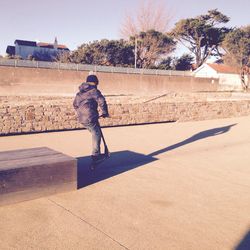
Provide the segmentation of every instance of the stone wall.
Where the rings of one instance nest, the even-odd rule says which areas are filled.
[[[123,100],[114,98],[107,98],[111,118],[107,119],[101,119],[101,126],[111,126],[148,123],[174,121],[181,121],[200,120],[231,117],[238,116],[250,115],[250,100],[216,100],[208,101],[202,98],[192,99],[178,98],[177,96],[174,101],[169,98],[136,98],[127,98]],[[0,108],[0,134],[3,135],[30,132],[35,132],[59,130],[75,129],[83,127],[77,121],[76,114],[72,106],[73,98],[33,98],[31,97],[22,99],[21,97],[11,99],[2,97]]]

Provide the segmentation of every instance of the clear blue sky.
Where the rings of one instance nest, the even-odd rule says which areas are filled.
[[[53,42],[56,35],[59,43],[67,45],[72,51],[83,43],[104,38],[112,39],[116,39],[120,38],[119,30],[126,10],[136,9],[141,0],[59,0],[61,1],[45,0],[40,1],[34,0],[0,0],[0,30],[1,34],[0,45],[0,55],[4,55],[7,45],[13,45],[15,39],[32,40],[38,40],[44,42]],[[198,15],[204,14],[210,9],[218,8],[219,11],[231,18],[230,22],[226,26],[244,26],[250,24],[250,0],[205,0],[201,1],[197,0],[166,0],[166,5],[173,15],[172,28],[175,22],[183,18],[194,17]]]

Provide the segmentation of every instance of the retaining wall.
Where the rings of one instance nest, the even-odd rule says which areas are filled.
[[[156,122],[200,120],[250,115],[250,100],[242,100],[232,101],[234,100],[212,101],[201,100],[193,101],[170,101],[164,100],[160,101],[146,102],[142,99],[138,100],[134,99],[125,103],[114,100],[108,101],[111,118],[105,119],[101,119],[101,126],[111,126],[150,123]],[[73,98],[64,98],[58,99],[52,98],[47,100],[42,99],[23,101],[19,100],[18,102],[3,100],[0,109],[0,134],[5,135],[13,133],[34,132],[60,130],[82,128],[81,124],[78,123],[75,112],[72,106]]]
[[[65,70],[55,69],[30,68],[16,67],[0,66],[0,91],[1,95],[49,95],[74,96],[78,89],[79,84],[85,80],[88,73],[88,71]],[[97,75],[100,81],[99,88],[105,95],[145,95],[160,94],[172,91],[173,92],[214,91],[218,90],[218,79],[202,78],[195,78],[191,76],[177,76],[163,75],[137,74],[117,73],[97,72]]]

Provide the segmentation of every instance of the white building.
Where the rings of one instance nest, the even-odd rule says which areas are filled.
[[[36,59],[34,60],[49,61],[54,61],[58,54],[70,50],[64,45],[62,45],[58,44],[56,37],[54,43],[42,43],[40,42],[38,43],[34,41],[20,40],[15,40],[14,44],[16,45],[14,46],[8,46],[6,52],[11,56],[17,56],[23,59],[27,59],[30,57]]]
[[[212,78],[219,79],[219,83],[221,91],[222,90],[240,90],[242,89],[240,73],[238,70],[232,67],[222,64],[215,64],[205,63],[194,71],[193,73],[195,77],[210,78]]]

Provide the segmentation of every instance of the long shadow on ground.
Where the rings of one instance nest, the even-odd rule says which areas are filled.
[[[239,244],[235,249],[236,250],[250,250],[250,230],[244,237]]]
[[[157,158],[134,152],[126,150],[128,151],[120,151],[111,153],[111,157],[96,167],[97,168],[93,171],[90,170],[89,167],[91,163],[91,157],[82,157],[78,158],[78,166],[77,170],[78,184],[78,189],[86,186],[103,180],[122,173],[133,169],[151,162],[157,160]]]
[[[172,150],[185,145],[196,141],[199,140],[214,136],[220,135],[227,132],[231,129],[231,127],[235,126],[237,124],[232,124],[230,125],[216,128],[203,131],[194,135],[189,138],[188,138],[185,140],[167,147],[151,153],[149,156],[153,156],[158,155],[165,152]]]
[[[227,126],[215,128],[208,130],[203,131],[192,136],[180,142],[167,147],[156,151],[146,155],[134,152],[128,150],[111,153],[111,157],[98,166],[95,171],[90,171],[89,167],[91,163],[91,157],[82,157],[78,158],[77,176],[78,180],[78,189],[114,176],[133,169],[142,166],[146,165],[148,163],[158,160],[155,156],[177,148],[196,141],[210,137],[220,135],[229,131],[236,124],[232,124]]]

